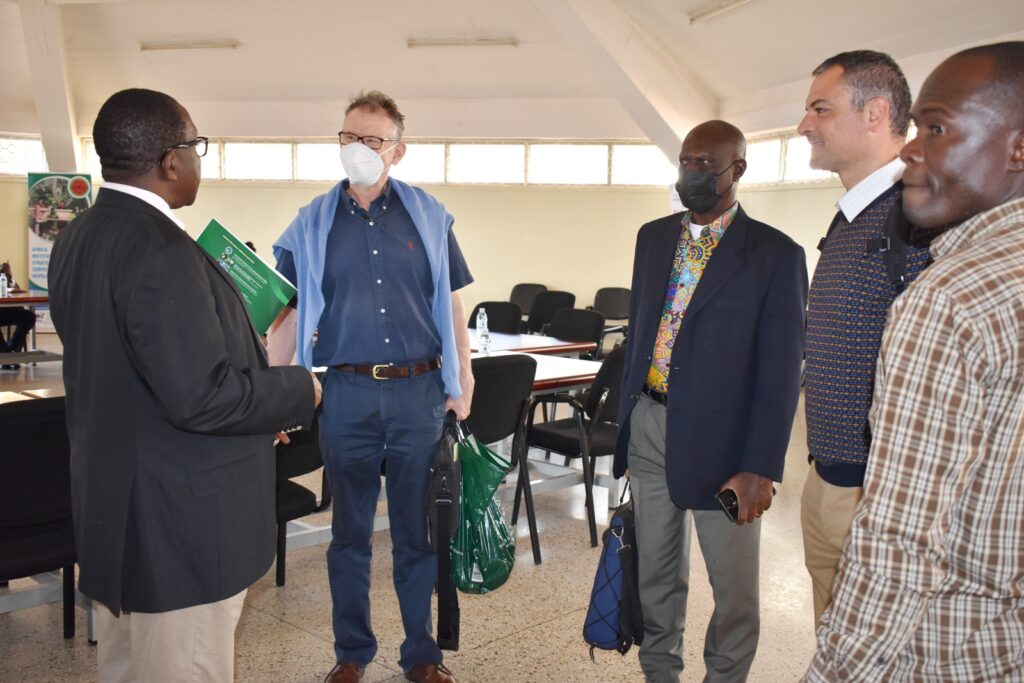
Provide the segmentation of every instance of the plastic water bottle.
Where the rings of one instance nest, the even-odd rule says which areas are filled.
[[[9,296],[9,291],[8,280],[6,274],[0,272],[0,298],[5,298]]]
[[[490,338],[487,315],[485,309],[481,307],[477,314],[476,322],[477,338],[480,350],[485,356],[490,356]]]

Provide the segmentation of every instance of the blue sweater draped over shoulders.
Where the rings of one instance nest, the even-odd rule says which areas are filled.
[[[282,249],[292,253],[296,271],[296,286],[299,291],[296,332],[296,355],[298,364],[311,368],[313,333],[325,308],[322,284],[326,255],[327,240],[343,191],[339,182],[329,192],[318,196],[308,205],[300,209],[297,216],[273,246],[275,258],[280,259]],[[449,270],[448,233],[454,221],[442,203],[423,190],[390,177],[389,183],[412,219],[425,247],[435,287],[431,313],[442,343],[442,375],[447,393],[454,399],[462,395],[459,379],[459,360],[456,347]]]

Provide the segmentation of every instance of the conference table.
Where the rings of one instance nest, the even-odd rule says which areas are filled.
[[[34,326],[29,335],[25,351],[5,354],[0,359],[6,364],[34,363],[61,360],[63,355],[51,352],[36,349],[36,330]],[[0,308],[25,307],[34,312],[36,307],[42,305],[49,305],[48,293],[25,291],[19,292],[9,292],[8,296],[0,298]]]
[[[533,386],[533,395],[582,389],[590,386],[601,366],[601,362],[537,353],[527,353],[538,363]],[[544,460],[530,459],[530,468],[533,475],[541,477],[535,480],[531,475],[531,487],[534,494],[583,484],[583,471],[571,467],[563,466]],[[322,526],[300,520],[289,521],[287,529],[287,550],[329,543],[331,539],[330,523]],[[617,505],[618,483],[611,475],[595,473],[594,485],[607,487],[609,506]],[[499,500],[511,501],[515,493],[516,469],[509,477],[510,485],[503,486],[496,494]],[[389,528],[387,514],[375,517],[373,530],[377,531]],[[488,356],[506,355],[519,352],[494,350]],[[379,501],[386,501],[386,489],[382,487]],[[476,359],[485,355],[479,352],[471,355]]]
[[[490,332],[491,343],[490,348],[491,352],[512,351],[547,356],[558,356],[577,357],[582,353],[587,353],[596,350],[597,345],[594,341],[584,342],[576,342],[563,340],[548,336],[527,334],[513,334]],[[475,352],[481,352],[477,329],[469,328],[471,350]]]

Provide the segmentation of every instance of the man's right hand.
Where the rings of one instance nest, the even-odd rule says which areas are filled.
[[[322,387],[320,382],[314,373],[310,372],[313,381],[314,387],[314,408],[318,408],[322,400]]]

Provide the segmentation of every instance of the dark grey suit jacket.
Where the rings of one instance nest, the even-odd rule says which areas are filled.
[[[271,368],[238,289],[190,237],[156,208],[128,194],[103,188],[95,205],[65,229],[53,247],[49,272],[51,315],[64,345],[64,377],[71,448],[72,495],[81,591],[115,611],[161,612],[225,599],[248,587],[270,567],[275,549],[275,468],[272,433],[312,422],[313,390],[309,373],[300,367]]]
[[[804,341],[807,273],[803,249],[784,233],[751,218],[741,208],[712,254],[694,292],[672,350],[667,407],[666,474],[672,500],[683,509],[718,509],[714,494],[727,479],[743,470],[780,482],[799,393]],[[630,334],[618,415],[620,429],[614,457],[614,474],[620,477],[628,466],[629,417],[645,382],[666,297],[668,281],[682,227],[679,213],[650,222],[640,229],[637,240],[631,293]]]

